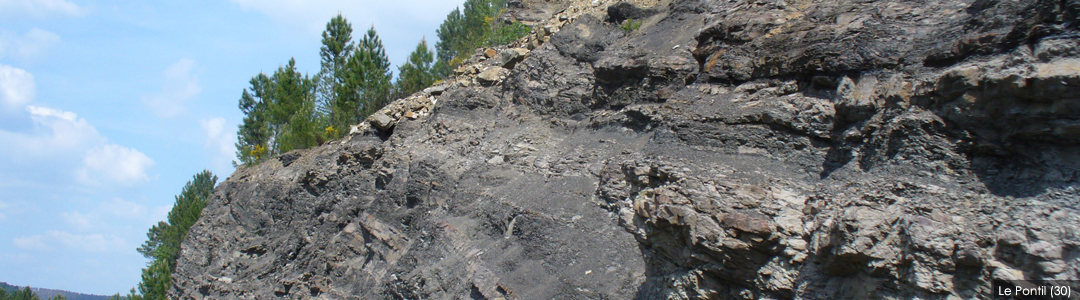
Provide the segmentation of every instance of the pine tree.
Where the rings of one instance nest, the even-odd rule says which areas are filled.
[[[344,84],[343,70],[349,58],[356,48],[352,40],[352,25],[339,13],[327,23],[326,29],[322,34],[322,46],[320,50],[321,62],[321,72],[316,76],[318,104],[316,110],[324,120],[319,122],[330,127],[326,129],[332,139],[341,131],[333,128],[336,124],[340,130],[340,123],[346,122],[334,122],[347,119],[333,114],[337,111],[333,108],[339,97],[338,93],[346,90],[338,88]]]
[[[270,84],[269,78],[261,73],[250,80],[252,87],[243,91],[239,104],[240,109],[246,115],[238,130],[238,140],[236,144],[237,158],[244,164],[251,164],[268,158],[271,139],[273,133],[271,129],[267,104],[263,99],[269,95],[266,86]]]
[[[396,91],[398,97],[405,97],[423,89],[431,85],[437,79],[433,69],[434,54],[428,47],[425,39],[422,39],[415,50],[410,54],[406,62],[399,67],[399,77],[397,82]]]
[[[169,288],[171,287],[171,273],[172,271],[164,260],[154,260],[150,262],[148,267],[144,269],[141,278],[141,282],[137,285],[144,299],[165,299]]]
[[[135,288],[132,288],[129,292],[129,294],[125,297],[123,297],[127,300],[142,300],[145,298],[141,296],[143,295],[138,294],[138,293]],[[117,294],[118,299],[119,298],[119,294]]]
[[[144,299],[164,299],[167,292],[171,285],[171,274],[175,267],[180,251],[180,247],[190,228],[200,217],[201,213],[212,193],[218,178],[209,171],[204,171],[195,175],[183,188],[180,194],[175,197],[175,202],[165,221],[160,222],[151,228],[147,234],[148,240],[136,250],[146,257],[152,259],[142,273],[142,281],[138,285],[138,289]],[[134,290],[128,298],[132,299],[136,297]]]
[[[463,6],[464,24],[467,29],[465,37],[469,44],[470,48],[474,48],[479,45],[490,31],[495,18],[505,7],[505,1],[497,0],[466,0]],[[465,51],[473,51],[470,49],[461,49]]]
[[[251,87],[243,91],[238,105],[245,116],[237,132],[238,137],[236,147],[239,164],[255,164],[290,150],[315,146],[328,139],[340,138],[349,126],[356,124],[387,104],[394,97],[417,91],[450,74],[450,69],[460,65],[477,47],[507,43],[527,34],[530,29],[521,23],[507,24],[496,22],[496,17],[506,8],[505,0],[466,0],[461,9],[455,8],[437,30],[440,41],[436,43],[434,58],[424,39],[406,62],[399,67],[402,76],[396,84],[391,82],[393,78],[383,44],[373,26],[355,42],[352,38],[352,25],[340,14],[330,19],[322,36],[320,72],[311,79],[295,70],[295,61],[291,59],[270,76],[260,73],[250,81]]]
[[[387,56],[382,42],[373,25],[359,43],[355,56],[359,62],[360,70],[363,74],[361,84],[362,93],[361,108],[358,119],[365,118],[387,104],[390,100],[391,82],[393,75],[389,69],[391,65]]]
[[[436,49],[438,61],[435,67],[436,73],[442,78],[449,76],[451,69],[451,62],[459,55],[458,50],[464,40],[464,25],[463,18],[460,9],[456,8],[449,13],[444,21],[436,31],[439,40],[436,44]]]
[[[276,155],[296,149],[308,148],[320,144],[323,138],[315,128],[314,87],[313,81],[296,70],[295,59],[290,59],[287,66],[279,68],[272,77],[274,92],[269,106],[271,127],[274,133],[274,142],[270,149],[272,154]]]
[[[262,73],[252,78],[250,88],[244,91],[239,102],[240,109],[246,115],[238,130],[237,156],[244,165],[260,162],[270,157],[295,149],[306,148],[320,144],[325,138],[319,130],[318,121],[314,100],[314,81],[297,71],[294,59],[290,59],[287,65],[278,68],[271,77]]]
[[[363,72],[361,63],[356,54],[359,49],[350,54],[341,70],[338,74],[340,82],[334,89],[334,94],[336,97],[330,106],[329,115],[331,119],[333,128],[346,128],[350,125],[357,123],[360,118],[361,101],[363,94],[362,86],[364,73]]]
[[[340,13],[327,23],[325,31],[322,34],[322,46],[320,50],[320,54],[324,70],[328,73],[336,73],[344,63],[350,53],[354,50],[355,46],[352,41],[352,26]]]
[[[338,87],[336,91],[337,98],[332,108],[333,126],[337,128],[347,128],[365,118],[388,103],[390,99],[392,73],[389,70],[390,64],[383,45],[374,27],[371,27],[357,43],[355,51],[348,58],[341,74],[342,83]]]
[[[453,68],[458,66],[473,53],[474,49],[484,46],[491,46],[506,43],[517,39],[529,33],[530,28],[520,23],[516,23],[508,25],[497,23],[495,18],[506,8],[506,0],[466,0],[461,10],[456,9],[451,12],[436,31],[440,40],[435,45],[438,60],[433,67],[439,79],[448,76]]]
[[[29,286],[15,292],[7,298],[9,299],[14,300],[41,300],[38,295],[31,290]]]

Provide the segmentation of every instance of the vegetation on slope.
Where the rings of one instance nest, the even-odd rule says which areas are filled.
[[[506,44],[516,40],[528,34],[531,29],[527,26],[519,22],[508,23],[504,22],[496,22],[496,18],[506,9],[506,0],[467,0],[463,5],[463,10],[456,9],[451,12],[437,30],[437,34],[440,40],[436,45],[438,60],[435,66],[436,73],[441,77],[447,77],[453,68],[459,65],[472,54],[475,49],[480,47]]]
[[[42,300],[39,296],[27,286],[22,289],[13,289],[9,293],[9,286],[5,286],[2,288],[0,288],[0,300]],[[58,294],[53,297],[47,300],[68,300],[65,296]]]
[[[240,164],[254,164],[294,149],[308,148],[348,134],[349,126],[356,124],[397,97],[404,97],[421,90],[449,75],[451,69],[465,60],[478,47],[505,44],[527,35],[532,29],[518,22],[499,22],[495,20],[506,8],[506,0],[466,0],[462,9],[456,9],[449,14],[437,31],[439,39],[433,53],[425,40],[421,40],[405,62],[398,67],[399,75],[395,83],[383,44],[373,26],[358,40],[354,42],[352,25],[340,14],[330,20],[322,34],[321,69],[319,73],[310,77],[297,71],[293,59],[270,75],[261,73],[252,78],[250,87],[243,90],[238,106],[246,116],[238,129],[237,156]]]
[[[528,34],[531,29],[520,23],[495,22],[495,18],[505,10],[505,0],[466,0],[463,10],[454,9],[437,31],[440,40],[436,45],[438,55],[430,49],[425,39],[421,40],[405,62],[398,67],[399,76],[395,82],[384,47],[374,27],[369,28],[359,40],[354,41],[352,24],[339,14],[328,22],[322,36],[320,72],[312,76],[298,72],[293,58],[269,75],[260,72],[249,81],[250,86],[242,91],[238,106],[245,116],[238,129],[237,158],[242,165],[255,164],[294,149],[308,148],[345,135],[350,125],[356,124],[395,98],[407,96],[423,89],[449,75],[450,69],[461,63],[475,48],[508,43]],[[141,283],[126,296],[116,294],[108,299],[164,299],[171,284],[171,274],[175,267],[181,244],[189,229],[198,219],[214,188],[217,177],[204,170],[185,185],[166,221],[161,222],[149,229],[147,241],[137,250],[151,261],[143,271]],[[0,290],[0,296],[6,297],[7,293]]]
[[[142,273],[142,281],[137,285],[138,293],[133,288],[128,296],[122,298],[118,293],[109,299],[166,299],[167,290],[171,287],[171,275],[176,266],[176,261],[180,252],[180,247],[190,228],[200,217],[203,209],[213,192],[218,178],[210,172],[205,170],[193,176],[192,180],[186,183],[180,194],[175,197],[175,202],[165,221],[160,222],[149,229],[147,236],[148,240],[136,250],[151,260]]]

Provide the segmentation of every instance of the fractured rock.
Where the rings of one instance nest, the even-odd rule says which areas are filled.
[[[479,49],[439,85],[388,103],[340,140],[290,152],[261,164],[241,166],[218,187],[182,245],[169,294],[170,299],[384,299],[454,299],[464,297],[495,299],[988,299],[992,280],[1076,279],[1080,274],[1080,188],[1080,66],[1075,35],[1076,1],[872,1],[868,2],[712,1],[515,1],[502,20],[529,22],[535,32],[513,44]],[[646,23],[629,35],[620,26],[628,18]]]
[[[372,125],[378,128],[383,130],[387,129],[394,124],[394,119],[384,114],[380,113],[377,113],[372,115],[369,119]]]
[[[515,65],[525,59],[529,51],[528,49],[518,48],[513,48],[511,49],[505,49],[500,52],[498,59],[499,63],[503,68],[508,69],[513,69]]]
[[[507,73],[506,69],[500,68],[491,68],[484,71],[477,75],[476,78],[478,82],[483,85],[491,85],[501,80],[506,73]]]

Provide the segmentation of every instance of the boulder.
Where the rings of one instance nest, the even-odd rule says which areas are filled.
[[[480,73],[476,76],[477,82],[483,85],[490,85],[494,84],[502,79],[508,71],[505,69],[498,67],[494,68],[490,68]]]
[[[519,48],[512,48],[510,49],[505,49],[500,52],[498,59],[499,63],[503,68],[508,69],[513,69],[515,65],[525,59],[529,52],[529,49]]]
[[[388,129],[390,127],[394,124],[395,120],[389,116],[383,113],[374,113],[369,119],[370,123],[377,128],[384,130]]]

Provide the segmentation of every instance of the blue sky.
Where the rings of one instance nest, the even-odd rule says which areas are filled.
[[[354,25],[355,37],[374,24],[382,39],[395,70],[424,35],[433,46],[437,25],[462,0],[374,1],[227,0],[213,1],[93,1],[71,0],[0,0],[0,229],[0,282],[100,294],[125,292],[136,284],[147,260],[134,250],[144,241],[147,229],[165,216],[184,183],[200,170],[209,169],[223,179],[231,174],[236,128],[242,118],[236,103],[251,77],[262,71],[271,72],[294,56],[301,71],[312,75],[318,71],[320,34],[329,18],[341,11]]]

